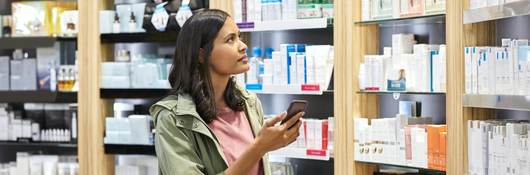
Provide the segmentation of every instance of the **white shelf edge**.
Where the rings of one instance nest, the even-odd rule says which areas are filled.
[[[258,94],[278,94],[297,95],[322,95],[324,91],[322,90],[323,89],[311,91],[313,90],[301,90],[301,85],[263,85],[262,90],[258,90],[246,89],[250,92],[252,92]],[[322,87],[323,86],[319,87],[322,88]]]
[[[502,109],[511,110],[526,111],[530,111],[530,96],[518,95],[485,95],[469,94],[465,94],[462,98],[462,103],[464,107],[486,108],[493,109]]]
[[[307,149],[299,148],[283,148],[278,150],[270,152],[269,151],[269,156],[279,157],[288,158],[307,159],[312,160],[321,160],[326,161],[330,160],[330,151],[328,150],[326,150],[326,156],[319,156],[307,155],[306,153]]]
[[[418,169],[423,169],[436,171],[440,171],[441,170],[431,169],[427,167],[422,167],[410,165],[393,164],[380,162],[368,161],[354,160],[355,162],[360,163],[377,164],[379,164],[389,166],[394,166],[407,168]]]
[[[241,33],[242,32],[251,32],[268,31],[289,30],[310,29],[314,29],[327,28],[327,18],[316,18],[312,19],[298,19],[288,20],[266,21],[258,21],[254,22],[254,28],[240,28]]]
[[[485,7],[481,8],[466,10],[463,18],[464,24],[468,24],[481,22],[495,20],[512,17],[528,15],[530,14],[530,0],[522,0],[505,4],[496,6]]]

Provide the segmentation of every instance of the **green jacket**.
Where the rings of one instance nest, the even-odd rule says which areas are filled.
[[[187,94],[177,95],[171,95],[151,106],[150,111],[156,128],[155,143],[156,154],[158,158],[160,174],[167,175],[194,175],[205,174],[210,175],[223,174],[228,165],[221,147],[216,137],[206,123],[202,120],[197,111],[191,96]],[[251,94],[242,89],[245,103],[245,113],[250,123],[254,135],[257,135],[263,124],[263,113],[261,103],[255,94]],[[270,171],[267,156],[262,159],[265,175],[269,175]]]

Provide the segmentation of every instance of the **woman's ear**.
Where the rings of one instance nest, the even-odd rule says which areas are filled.
[[[205,50],[202,48],[200,48],[199,51],[199,63],[202,64],[205,62]]]

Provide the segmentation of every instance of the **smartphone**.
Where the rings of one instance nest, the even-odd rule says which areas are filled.
[[[289,106],[289,107],[287,111],[287,116],[282,120],[281,124],[285,123],[286,122],[293,117],[298,113],[301,112],[305,112],[308,102],[304,100],[293,100]]]

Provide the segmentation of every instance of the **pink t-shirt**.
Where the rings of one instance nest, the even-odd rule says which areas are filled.
[[[241,156],[246,149],[249,144],[254,140],[254,135],[251,128],[250,124],[243,110],[238,112],[226,107],[227,108],[216,109],[218,110],[216,119],[215,119],[207,125],[213,130],[213,132],[218,139],[223,150],[226,159],[230,167],[240,156]],[[249,174],[250,175],[263,175],[263,168],[260,161],[253,167]]]

